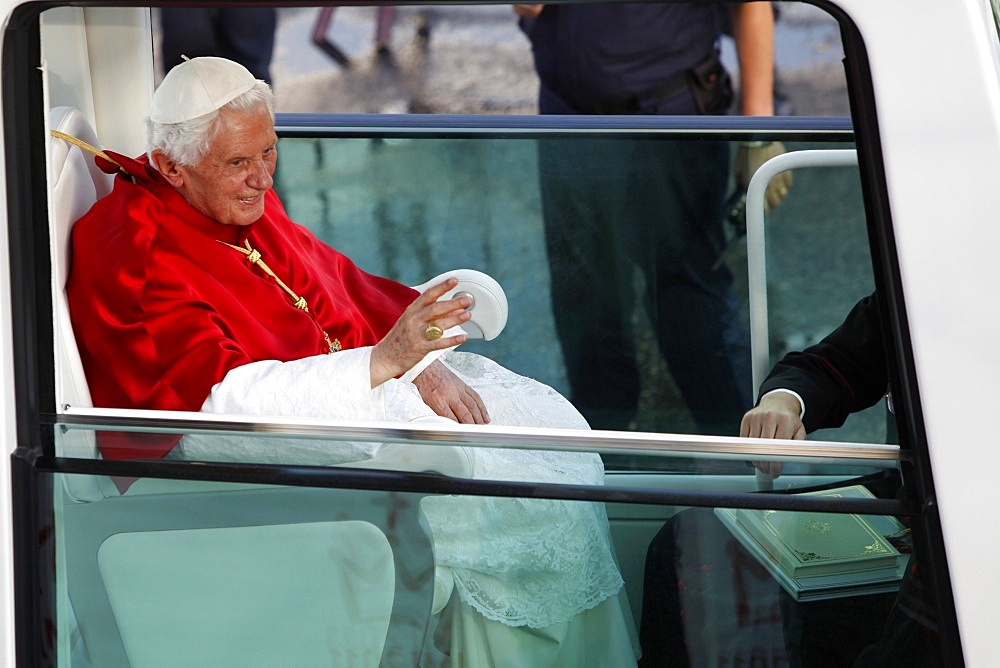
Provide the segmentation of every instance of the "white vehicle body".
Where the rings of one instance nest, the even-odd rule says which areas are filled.
[[[821,4],[860,40],[868,60],[847,65],[854,79],[852,104],[867,211],[892,225],[878,280],[895,288],[887,308],[894,314],[892,339],[912,355],[912,372],[894,392],[897,401],[911,402],[915,432],[925,437],[933,479],[933,504],[940,517],[963,658],[969,666],[998,665],[992,611],[1000,593],[994,558],[1000,542],[987,521],[1000,458],[995,444],[997,381],[1000,376],[1000,314],[999,225],[995,224],[1000,206],[1000,36],[990,0],[832,0]],[[83,17],[105,27],[104,37],[89,36],[90,53],[73,53],[75,25],[52,25],[50,34],[59,44],[48,45],[50,84],[88,93],[76,101],[93,120],[105,144],[134,155],[142,150],[141,120],[153,87],[152,54],[141,50],[150,38],[147,10],[116,7],[66,8],[66,17]],[[18,378],[12,303],[12,264],[8,210],[8,186],[19,176],[8,171],[24,156],[11,156],[8,138],[19,131],[20,119],[11,115],[12,100],[2,99],[4,131],[0,136],[0,284],[0,435],[3,451],[0,461],[0,664],[15,666],[18,653],[15,632],[22,611],[15,606],[15,513],[19,512],[11,461],[16,449],[36,447],[37,427],[20,423],[18,403],[35,399],[17,396],[27,382]],[[6,27],[18,8],[34,3],[0,0],[0,12]],[[84,62],[91,84],[68,81],[73,65]],[[5,79],[9,63],[0,61]],[[51,407],[32,409],[46,415]]]

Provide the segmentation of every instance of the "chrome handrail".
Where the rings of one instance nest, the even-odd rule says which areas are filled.
[[[258,417],[192,412],[68,407],[49,418],[63,430],[104,430],[183,434],[230,432],[279,435],[294,438],[323,438],[390,443],[405,442],[429,444],[627,454],[667,454],[688,456],[692,458],[767,461],[830,461],[890,467],[908,457],[897,445],[727,437],[696,435],[480,425],[331,420],[316,418]]]
[[[746,209],[747,223],[747,252],[751,351],[752,359],[752,395],[756,397],[760,385],[771,368],[769,348],[765,234],[765,191],[771,180],[779,173],[793,169],[808,167],[856,167],[858,162],[856,149],[826,149],[790,152],[777,156],[766,162],[755,172],[748,186]]]

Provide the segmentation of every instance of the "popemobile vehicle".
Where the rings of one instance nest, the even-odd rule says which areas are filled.
[[[579,116],[301,113],[279,103],[277,191],[292,218],[370,271],[414,286],[466,266],[459,288],[475,297],[468,349],[565,392],[565,374],[552,312],[538,192],[538,141],[585,151],[599,141],[656,146],[682,142],[781,142],[787,152],[762,166],[748,187],[746,244],[735,242],[724,259],[740,279],[756,385],[803,330],[806,344],[834,328],[858,300],[876,291],[886,340],[891,399],[838,428],[795,441],[705,435],[693,427],[607,431],[212,414],[93,406],[65,296],[73,225],[113,184],[95,165],[90,149],[137,157],[145,152],[145,121],[161,70],[154,51],[158,11],[177,3],[0,0],[3,22],[0,87],[3,118],[0,202],[0,390],[4,457],[0,458],[0,659],[4,665],[522,665],[516,652],[551,630],[509,625],[502,632],[535,640],[485,649],[468,629],[463,569],[443,564],[426,516],[441,498],[517,500],[524,507],[605,509],[623,587],[618,599],[637,656],[649,633],[674,638],[694,665],[740,665],[755,657],[777,665],[890,664],[901,633],[921,634],[926,665],[998,666],[993,602],[1000,600],[1000,575],[994,572],[999,539],[989,520],[1000,452],[993,440],[1000,361],[1000,224],[1000,0],[824,0],[811,3],[839,25],[851,117]],[[565,484],[547,478],[513,481],[473,472],[485,452],[599,453],[606,471],[604,484]],[[111,436],[137,444],[178,443],[165,458],[115,459],[98,447]],[[679,517],[700,517],[698,537],[678,536],[668,563],[648,550]],[[762,194],[772,176],[792,168],[796,184],[783,206],[765,213]],[[660,628],[648,617],[650,601],[664,593],[682,608]],[[575,665],[595,665],[603,635],[591,628]],[[751,463],[782,462],[783,474],[771,481]],[[652,388],[664,375],[647,356],[643,376]],[[323,458],[352,448],[369,453],[343,462]],[[297,2],[244,3],[313,12]],[[815,534],[803,538],[786,528],[804,521]],[[610,179],[624,164],[593,165]],[[864,549],[854,554],[850,537],[860,530]],[[565,178],[591,167],[583,160]]]

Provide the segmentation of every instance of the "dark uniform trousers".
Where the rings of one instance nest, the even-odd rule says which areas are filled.
[[[752,403],[749,344],[729,269],[721,260],[726,244],[722,211],[730,175],[730,151],[727,143],[690,139],[586,139],[576,135],[570,142],[555,138],[539,140],[539,170],[556,328],[562,344],[572,400],[595,428],[629,429],[636,417],[642,391],[641,380],[633,320],[637,312],[647,315],[655,341],[700,433],[738,434],[740,418]],[[674,115],[727,113],[733,97],[728,77],[718,60],[719,41],[729,20],[727,7],[697,3],[612,5],[608,4],[546,5],[538,18],[521,21],[530,41],[540,82],[539,109],[541,114]],[[687,431],[688,420],[671,409],[654,405],[640,428],[661,431]]]
[[[564,353],[572,400],[595,428],[627,429],[635,416],[641,390],[632,313],[637,293],[668,367],[701,433],[724,435],[738,433],[740,418],[752,403],[749,344],[729,268],[721,259],[726,243],[722,212],[729,177],[730,151],[725,142],[672,140],[580,139],[578,135],[571,140],[551,139],[538,140],[539,170],[555,322]],[[540,110],[548,114],[574,114],[574,109],[542,86]],[[684,92],[658,109],[658,113],[697,113],[691,94]],[[645,291],[635,292],[634,271],[638,268]],[[677,431],[677,424],[654,424],[641,427]]]

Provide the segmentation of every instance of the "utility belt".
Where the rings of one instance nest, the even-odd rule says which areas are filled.
[[[648,113],[656,113],[656,107],[685,91],[690,91],[693,97],[699,114],[723,114],[729,109],[734,96],[731,78],[716,53],[712,51],[710,55],[689,69],[675,76],[666,82],[650,90],[637,94],[626,100],[596,103],[592,105],[592,113],[607,115],[630,115]]]

